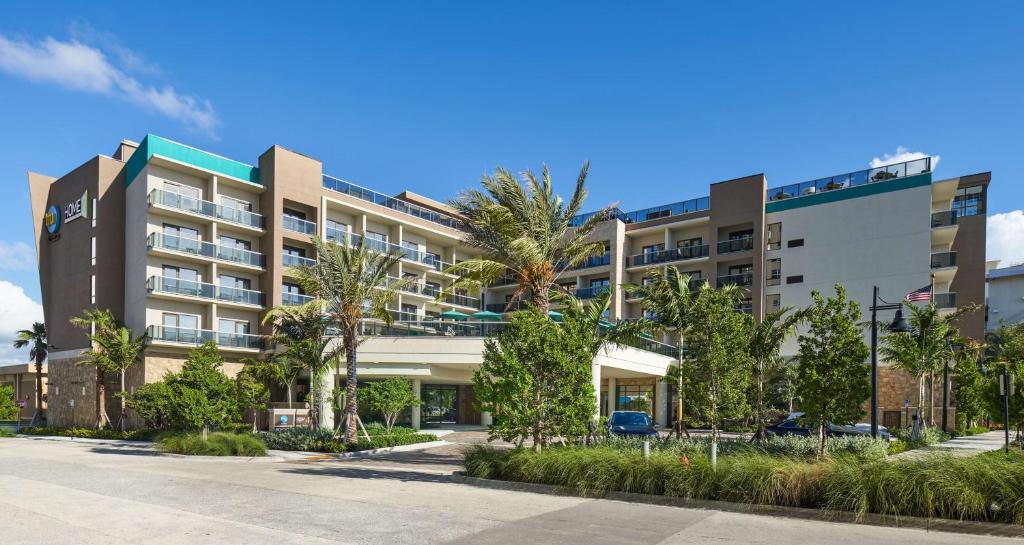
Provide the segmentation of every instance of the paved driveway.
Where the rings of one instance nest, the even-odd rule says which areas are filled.
[[[459,454],[444,450],[394,458],[388,461],[248,463],[235,461],[205,461],[155,456],[147,447],[31,439],[0,439],[0,543],[7,545],[34,544],[276,544],[506,543],[667,544],[810,544],[851,545],[912,543],[916,545],[973,543],[978,545],[1020,543],[1006,539],[851,525],[498,490],[454,483],[439,470],[455,465]]]

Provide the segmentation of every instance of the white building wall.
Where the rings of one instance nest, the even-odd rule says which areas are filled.
[[[991,330],[997,328],[1003,323],[1013,324],[1024,322],[1024,268],[1019,275],[991,278],[988,282],[988,318],[987,329]]]

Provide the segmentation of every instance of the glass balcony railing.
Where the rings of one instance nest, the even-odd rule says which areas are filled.
[[[708,257],[709,253],[709,245],[696,245],[673,248],[631,256],[629,261],[629,265],[634,267],[639,266],[647,266],[670,262]]]
[[[823,192],[843,189],[902,178],[930,172],[931,168],[930,156],[921,159],[843,174],[826,178],[815,180],[768,189],[767,196],[767,201],[775,201],[812,195]]]
[[[264,218],[259,214],[236,208],[219,205],[211,202],[158,189],[153,189],[148,196],[149,203],[180,210],[241,225],[260,229],[264,228]]]
[[[717,281],[718,288],[727,285],[734,285],[743,287],[746,286],[751,286],[753,283],[753,273],[743,273],[739,274],[733,274],[718,276]]]
[[[624,212],[617,208],[613,208],[605,213],[605,219],[617,219],[626,223],[636,223],[702,211],[710,209],[710,197],[707,196],[643,209],[630,212]],[[570,221],[570,225],[575,226],[581,225],[594,215],[600,214],[605,211],[597,211],[574,216]]]
[[[282,292],[282,305],[287,306],[300,306],[307,303],[313,299],[312,296],[291,292]]]
[[[286,214],[282,216],[282,225],[287,230],[300,233],[307,235],[316,235],[316,223]]]
[[[599,285],[597,286],[592,286],[584,288],[579,288],[575,290],[575,296],[579,299],[587,299],[592,298],[607,292],[610,290],[610,286],[606,285]]]
[[[720,241],[717,244],[717,254],[723,254],[752,250],[754,246],[752,236],[746,236],[738,238]]]
[[[933,301],[937,308],[944,309],[956,308],[956,293],[949,292],[951,293],[935,293],[933,296]]]
[[[437,271],[443,271],[452,265],[443,261],[436,257],[434,254],[376,239],[366,238],[365,241],[366,247],[371,251],[382,253],[393,253],[399,255],[403,259],[427,265]],[[349,243],[354,246],[358,245],[364,237],[357,234],[348,235]],[[343,244],[345,239],[344,233],[335,233],[336,238],[333,239],[336,243]]]
[[[311,267],[317,262],[313,259],[288,253],[282,253],[282,265],[287,268],[292,267]]]
[[[948,211],[944,211],[932,213],[931,218],[931,227],[935,228],[951,226],[958,224],[958,216],[956,210],[952,210]]]
[[[602,266],[610,264],[611,260],[611,255],[607,253],[600,256],[592,256],[588,258],[582,263],[571,268],[575,270]]]
[[[248,334],[219,332],[207,330],[189,329],[167,326],[158,326],[154,325],[147,328],[148,337],[152,340],[190,345],[199,345],[212,341],[221,347],[228,347],[250,349],[261,349],[263,344],[260,336]]]
[[[953,267],[957,265],[956,252],[942,252],[940,253],[935,253],[931,254],[931,268],[933,269],[949,267]]]
[[[323,188],[338,192],[406,214],[454,229],[461,229],[461,221],[451,216],[419,206],[411,204],[407,202],[324,174],[323,179]]]
[[[444,302],[454,305],[459,305],[464,307],[479,308],[479,298],[460,294],[452,294],[445,297]]]
[[[228,287],[171,277],[151,276],[147,281],[147,289],[151,292],[180,295],[197,298],[233,303],[262,306],[263,302],[263,294],[259,291]]]
[[[491,303],[485,305],[485,310],[492,312],[500,313],[513,312],[521,310],[525,310],[530,307],[526,301],[517,301],[510,304],[509,302]]]
[[[346,244],[349,239],[348,231],[330,227],[325,228],[325,236],[327,241],[334,242],[340,244]]]
[[[200,256],[228,262],[261,268],[265,266],[263,254],[239,248],[226,247],[199,240],[160,233],[151,233],[147,240],[147,244],[150,249],[155,248]]]

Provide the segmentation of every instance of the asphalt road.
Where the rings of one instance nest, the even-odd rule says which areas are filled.
[[[443,473],[458,465],[458,449],[451,447],[375,460],[259,463],[196,460],[156,456],[146,447],[19,438],[0,440],[0,544],[224,544],[445,543],[488,544],[492,543],[681,544],[906,544],[1010,544],[1017,540],[801,520],[566,497],[482,488],[453,482]]]

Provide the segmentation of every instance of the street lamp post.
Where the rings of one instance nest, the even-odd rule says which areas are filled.
[[[871,435],[873,439],[878,439],[878,374],[877,351],[877,311],[882,310],[897,310],[893,321],[888,328],[890,332],[906,332],[911,330],[902,313],[902,303],[888,303],[879,297],[879,287],[874,285],[871,312],[871,421]]]

